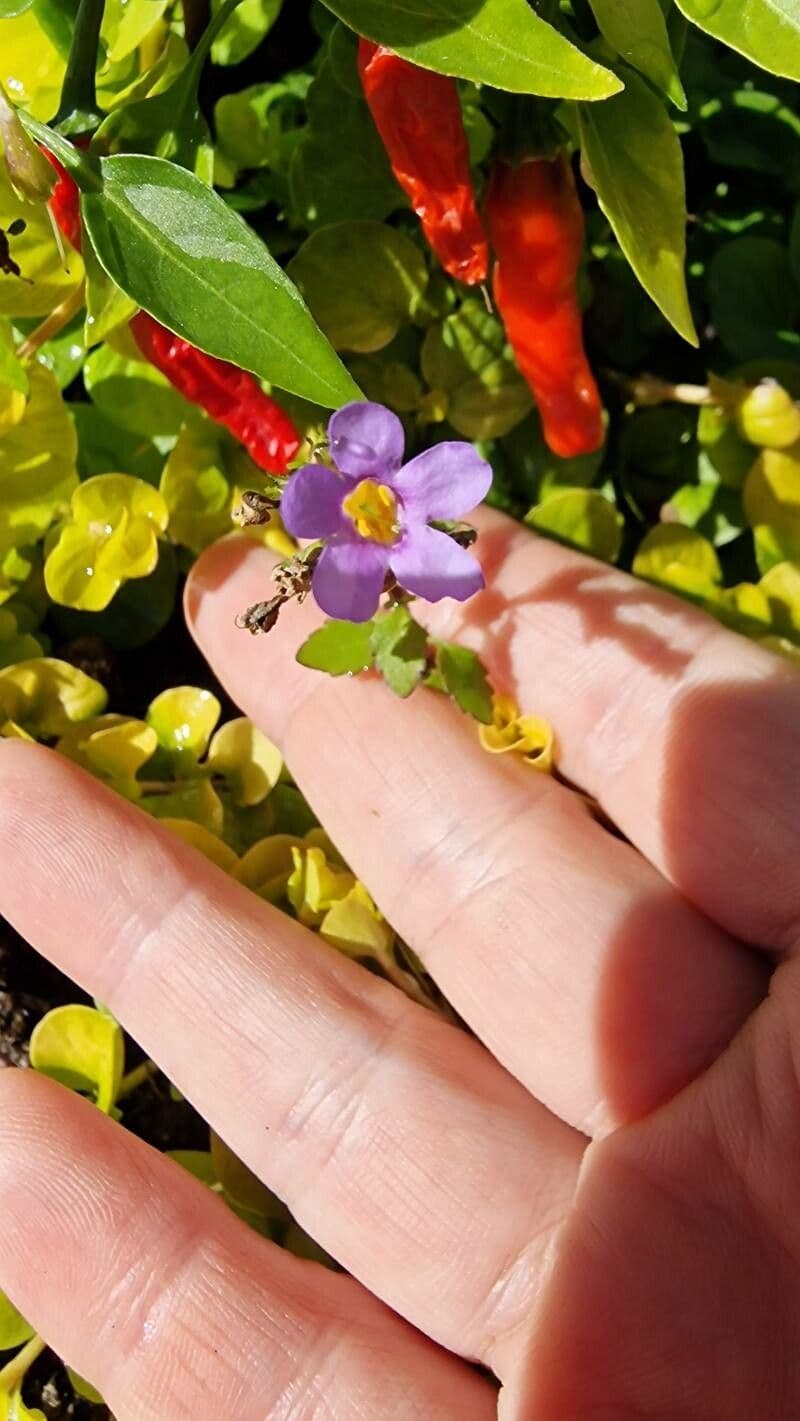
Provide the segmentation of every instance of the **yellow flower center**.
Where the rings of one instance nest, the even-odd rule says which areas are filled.
[[[360,537],[388,546],[396,542],[400,532],[397,516],[397,501],[391,489],[370,479],[363,479],[343,501],[342,510],[353,523]]]

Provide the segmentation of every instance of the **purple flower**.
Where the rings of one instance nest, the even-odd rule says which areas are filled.
[[[337,469],[321,464],[305,465],[292,476],[284,492],[280,509],[286,529],[297,538],[325,539],[325,547],[313,574],[313,593],[318,604],[331,617],[359,622],[367,621],[375,614],[388,571],[405,590],[433,603],[447,596],[463,602],[485,586],[481,570],[475,559],[443,532],[428,526],[431,521],[457,520],[467,515],[483,500],[491,484],[492,470],[469,443],[442,442],[403,465],[405,438],[401,421],[385,407],[374,403],[354,402],[333,415],[329,424],[329,447]]]

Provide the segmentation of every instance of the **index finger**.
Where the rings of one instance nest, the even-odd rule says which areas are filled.
[[[503,515],[484,510],[478,547],[488,589],[468,604],[442,603],[425,618],[437,635],[466,643],[481,653],[500,689],[513,693],[524,709],[549,717],[556,729],[564,774],[596,797],[623,832],[688,898],[729,931],[751,943],[785,952],[800,941],[800,814],[800,675],[792,664],[718,624],[710,615],[666,592],[537,536]]]

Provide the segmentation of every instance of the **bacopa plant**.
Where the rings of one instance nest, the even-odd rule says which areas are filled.
[[[800,9],[766,0],[487,0],[464,7],[434,0],[402,13],[384,0],[0,0],[0,734],[43,740],[157,818],[221,869],[432,1010],[451,1010],[317,823],[274,746],[248,721],[229,716],[190,653],[179,612],[181,581],[196,555],[236,525],[279,555],[258,605],[241,609],[239,637],[291,625],[295,602],[315,598],[325,618],[296,651],[309,676],[379,674],[394,695],[450,695],[488,752],[557,774],[557,734],[531,707],[518,707],[467,647],[432,639],[416,604],[474,597],[484,584],[476,507],[485,499],[551,537],[678,593],[789,659],[800,653]],[[210,1133],[106,1011],[54,977],[43,987],[26,946],[0,928],[0,1059],[48,1073],[171,1154],[257,1229],[296,1252],[320,1254],[287,1212]],[[0,1295],[0,1420],[108,1416],[91,1383],[69,1372]]]

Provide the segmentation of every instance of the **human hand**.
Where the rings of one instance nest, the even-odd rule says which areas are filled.
[[[292,653],[314,610],[287,617],[265,644],[233,633],[234,614],[263,595],[266,556],[249,544],[224,543],[201,559],[189,586],[189,618],[201,646],[236,701],[282,745],[293,773],[339,846],[479,1039],[450,1026],[319,942],[66,761],[33,745],[0,742],[0,909],[42,951],[108,1006],[231,1145],[353,1276],[332,1274],[261,1241],[196,1182],[73,1095],[30,1072],[0,1071],[0,1285],[69,1362],[99,1385],[120,1421],[488,1420],[499,1413],[495,1387],[460,1358],[479,1359],[501,1379],[501,1421],[779,1420],[800,1409],[800,1168],[800,877],[800,675],[684,604],[486,514],[480,545],[490,589],[471,604],[436,609],[436,630],[478,645],[501,687],[556,725],[564,774],[595,798],[636,848],[609,833],[563,784],[484,755],[468,722],[433,694],[399,703],[369,677],[343,684],[301,670]]]

